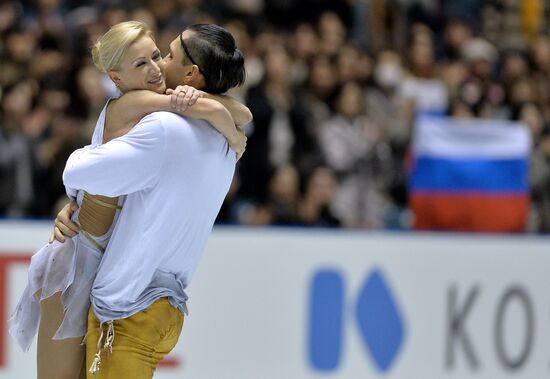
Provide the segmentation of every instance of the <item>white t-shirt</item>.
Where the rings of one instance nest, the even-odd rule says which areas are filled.
[[[444,84],[441,80],[435,79],[408,78],[402,83],[399,94],[403,100],[414,100],[416,107],[416,112],[419,113],[430,112],[443,114],[447,110],[448,104],[448,91]]]
[[[85,147],[76,151],[69,157],[63,177],[64,183],[68,187],[82,189],[92,194],[111,196],[127,195],[125,202],[92,288],[91,298],[94,311],[101,322],[127,317],[146,308],[159,297],[168,296],[172,304],[184,311],[187,297],[184,292],[196,268],[218,212],[229,189],[234,172],[236,160],[234,152],[229,150],[225,137],[205,121],[189,120],[169,112],[156,112],[145,117],[125,135],[102,145]],[[98,127],[104,128],[98,120]]]

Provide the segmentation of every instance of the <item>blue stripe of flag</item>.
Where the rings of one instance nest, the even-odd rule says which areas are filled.
[[[409,182],[409,186],[412,191],[434,191],[457,192],[471,191],[475,192],[516,193],[523,193],[528,191],[528,163],[526,159],[491,160],[487,159],[445,159],[429,157],[418,157]]]

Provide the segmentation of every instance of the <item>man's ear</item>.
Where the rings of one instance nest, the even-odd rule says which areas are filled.
[[[186,67],[184,68],[181,79],[181,84],[186,85],[193,85],[189,83],[193,83],[194,79],[193,70],[193,64],[190,68]]]
[[[189,70],[183,75],[182,80],[182,84],[186,85],[190,85],[188,84],[193,81],[193,77],[192,70]]]
[[[191,67],[191,71],[190,74],[196,78],[197,80],[201,74],[199,69],[198,66],[193,64]]]
[[[186,84],[190,85],[196,88],[199,88],[204,87],[204,78],[198,67],[198,66],[193,64],[187,74],[185,79],[187,83]]]

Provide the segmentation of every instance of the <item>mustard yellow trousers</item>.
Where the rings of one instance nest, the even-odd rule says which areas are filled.
[[[152,378],[158,364],[175,346],[181,333],[184,319],[183,314],[177,309],[171,306],[166,298],[161,298],[145,310],[125,319],[116,320],[111,323],[105,323],[101,331],[99,322],[91,308],[88,315],[88,329],[86,339],[86,363],[88,379],[148,379]]]

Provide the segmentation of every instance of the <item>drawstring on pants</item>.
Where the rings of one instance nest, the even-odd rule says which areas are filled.
[[[114,325],[113,321],[110,321],[106,324],[108,324],[108,328],[107,335],[105,341],[105,343],[103,349],[108,351],[109,355],[112,354],[112,347],[114,340],[115,335],[114,330]]]
[[[100,325],[101,332],[98,340],[97,349],[98,349],[95,355],[94,359],[90,368],[89,372],[95,376],[99,372],[101,361],[101,345],[103,338],[104,333],[103,332],[103,325]],[[112,347],[114,340],[115,334],[114,329],[114,325],[113,321],[107,321],[108,328],[104,344],[102,349],[107,351],[109,355],[112,354]]]

